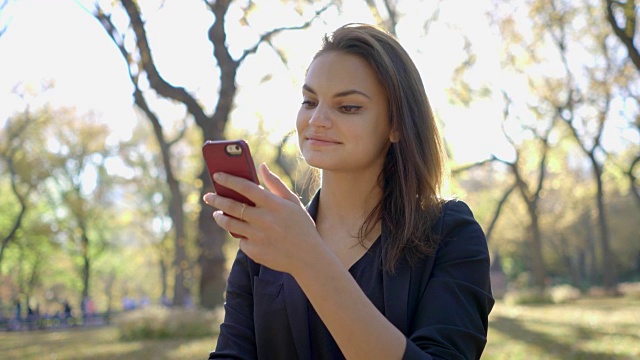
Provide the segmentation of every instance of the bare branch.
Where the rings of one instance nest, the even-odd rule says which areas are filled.
[[[21,194],[17,187],[17,183],[16,179],[17,175],[16,171],[13,165],[13,158],[6,158],[5,160],[9,169],[10,177],[11,188],[14,195],[18,200],[20,204],[20,209],[18,214],[16,218],[13,222],[13,226],[7,235],[2,239],[2,243],[0,245],[0,263],[2,262],[2,258],[4,251],[10,242],[15,236],[22,223],[23,217],[26,211],[26,204],[25,200],[26,194]]]
[[[167,141],[167,146],[171,147],[185,136],[187,128],[188,128],[187,121],[187,116],[185,116],[182,120],[182,126],[179,132],[175,137],[173,140]]]
[[[132,28],[135,34],[137,47],[140,57],[140,63],[142,68],[145,72],[150,85],[159,95],[179,102],[183,104],[187,107],[187,111],[197,119],[207,118],[202,108],[195,99],[183,87],[176,87],[165,81],[156,68],[149,45],[146,32],[136,1],[132,0],[122,0],[121,2],[129,17]]]
[[[9,4],[9,0],[2,0],[4,1],[0,2],[0,13],[2,13],[7,8]],[[8,28],[8,24],[7,24],[0,26],[0,37],[2,37]]]
[[[504,135],[506,139],[509,143],[516,151],[517,156],[518,156],[517,147],[512,137],[510,136],[505,127],[505,124],[510,115],[510,108],[512,104],[512,100],[507,93],[503,90],[502,92],[504,100],[505,100],[505,105],[503,109],[503,120],[501,124],[501,128]]]
[[[492,233],[499,218],[503,207],[506,202],[513,191],[517,187],[517,183],[513,183],[507,190],[499,201],[498,203],[491,222],[486,231],[486,238],[488,243],[490,239],[492,234]]]
[[[634,19],[631,20],[629,16],[630,14],[626,11],[624,11],[626,24],[624,29],[617,23],[614,12],[614,4],[621,7],[627,6],[627,5],[617,1],[610,0],[606,0],[607,16],[607,20],[611,26],[615,34],[621,41],[627,50],[629,57],[636,68],[640,71],[640,53],[634,43],[633,37],[635,33],[635,11],[633,15]],[[634,32],[630,33],[626,31],[627,25],[632,20],[633,23]],[[634,5],[635,1],[628,0],[627,3]]]
[[[640,184],[638,184],[638,179],[635,175],[635,170],[636,166],[640,165],[640,154],[634,159],[626,172],[631,184],[632,193],[637,201],[637,203],[640,207]]]
[[[273,29],[261,35],[258,41],[250,48],[246,49],[240,57],[236,62],[241,63],[245,60],[248,55],[254,54],[262,43],[270,40],[272,36],[284,31],[296,30],[300,30],[308,28],[311,24],[314,21],[323,13],[334,5],[330,2],[322,8],[316,11],[314,16],[303,24],[296,26],[282,27]]]
[[[465,165],[455,169],[452,169],[451,172],[452,174],[456,175],[474,168],[484,166],[482,165],[496,161],[501,161],[494,155],[491,156],[491,157],[475,163]]]
[[[392,34],[396,35],[396,29],[398,21],[397,18],[397,13],[395,7],[395,5],[391,5],[390,0],[384,0],[384,5],[389,17],[388,22],[389,23],[388,27],[392,33]]]
[[[284,154],[284,150],[286,143],[289,139],[289,138],[295,134],[295,130],[292,130],[286,134],[282,139],[278,148],[277,155],[275,160],[278,165],[285,173],[289,180],[290,185],[292,189],[296,189],[296,184],[294,179],[292,167],[287,160],[287,158]]]
[[[119,32],[111,20],[111,16],[105,13],[96,3],[92,14],[101,24],[120,52],[125,61],[130,79],[133,84],[138,84],[139,80],[139,70],[137,66],[133,66],[134,62],[131,55],[127,50],[124,43],[125,43],[124,38]],[[134,68],[138,71],[133,72]]]
[[[436,22],[439,18],[440,14],[440,7],[443,2],[443,0],[438,0],[436,10],[432,13],[430,17],[425,20],[423,27],[425,34],[429,33],[432,24]]]
[[[612,164],[622,172],[629,180],[631,192],[639,207],[640,205],[640,183],[638,183],[638,178],[635,174],[635,170],[636,166],[640,165],[640,154],[635,156],[627,168],[620,164],[619,158],[604,149],[600,149],[603,151],[607,158],[608,163]]]
[[[371,13],[374,18],[376,23],[380,26],[384,26],[384,21],[378,9],[377,5],[374,0],[365,0],[366,3]],[[387,30],[391,32],[391,31],[395,31],[395,27],[394,29],[385,29]]]

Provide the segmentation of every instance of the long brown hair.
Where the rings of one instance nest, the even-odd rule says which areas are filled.
[[[445,153],[443,149],[441,137],[418,70],[406,51],[394,37],[379,28],[364,24],[348,24],[325,36],[320,50],[313,59],[324,53],[336,51],[358,56],[369,63],[387,92],[389,115],[392,131],[399,135],[399,140],[390,146],[380,177],[384,195],[368,216],[359,231],[361,241],[368,235],[379,219],[389,228],[389,240],[383,249],[385,270],[393,273],[403,256],[412,265],[420,258],[434,254],[438,244],[438,239],[431,229],[440,213],[442,205],[440,194],[444,176]]]

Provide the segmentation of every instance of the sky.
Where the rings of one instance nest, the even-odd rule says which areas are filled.
[[[111,126],[113,140],[126,139],[137,120],[133,108],[131,95],[132,89],[124,61],[117,49],[101,26],[84,7],[91,9],[92,1],[76,0],[21,0],[13,2],[0,15],[0,22],[7,25],[7,31],[0,40],[0,125],[12,114],[24,110],[27,105],[33,108],[45,103],[77,108],[79,113],[92,111]],[[512,155],[500,129],[501,107],[490,99],[479,101],[470,109],[452,105],[447,94],[454,68],[464,59],[462,34],[466,34],[474,45],[484,82],[490,81],[500,86],[496,39],[484,14],[490,1],[476,0],[467,4],[464,12],[458,11],[454,2],[444,2],[440,12],[440,20],[431,26],[427,38],[422,29],[427,3],[399,2],[400,11],[405,16],[397,29],[400,40],[412,56],[420,71],[435,112],[444,124],[444,133],[459,163],[478,161],[496,153],[505,159]],[[347,22],[374,22],[361,0],[345,0],[342,14],[333,9],[307,31],[296,31],[277,37],[274,41],[285,49],[290,66],[284,67],[270,47],[262,46],[256,55],[250,56],[240,69],[237,80],[240,89],[231,121],[233,127],[252,129],[260,117],[273,132],[271,140],[280,138],[293,127],[300,100],[300,90],[306,66],[319,45],[322,35]],[[217,87],[217,73],[206,32],[213,18],[200,0],[165,1],[164,9],[158,10],[153,0],[140,1],[158,68],[166,80],[197,95],[210,111],[215,102]],[[252,29],[239,27],[239,11],[232,11],[227,15],[229,43],[235,56],[254,43],[261,29],[302,23],[294,15],[293,5],[277,0],[262,2],[251,21]],[[181,118],[183,114],[181,110],[165,106],[160,118],[168,122]],[[53,82],[54,87],[44,92],[39,88]],[[265,10],[272,16],[257,16]],[[424,11],[414,11],[416,6]]]

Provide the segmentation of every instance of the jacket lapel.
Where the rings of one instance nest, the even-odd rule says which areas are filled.
[[[403,260],[398,265],[394,274],[383,271],[383,290],[385,313],[385,317],[397,328],[404,334],[407,335],[408,329],[408,297],[411,272],[408,265]],[[382,224],[381,245],[385,246],[388,240],[388,229],[384,221]],[[382,263],[384,267],[385,260],[383,255]]]
[[[285,304],[299,360],[311,359],[310,352],[310,336],[308,318],[308,300],[299,285],[291,275],[284,273]],[[315,220],[317,213],[319,201],[319,190],[306,208],[312,218]]]
[[[302,290],[293,277],[289,274],[284,274],[284,280],[285,302],[286,310],[288,315],[294,342],[298,354],[298,358],[302,360],[306,359],[310,359],[310,337],[308,319],[308,301]]]

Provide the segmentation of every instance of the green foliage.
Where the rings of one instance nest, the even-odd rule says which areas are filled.
[[[172,308],[153,306],[120,314],[115,320],[115,323],[118,328],[120,339],[127,341],[149,339],[194,338],[209,336],[214,335],[214,327],[217,328],[217,319],[214,312],[196,309]]]

